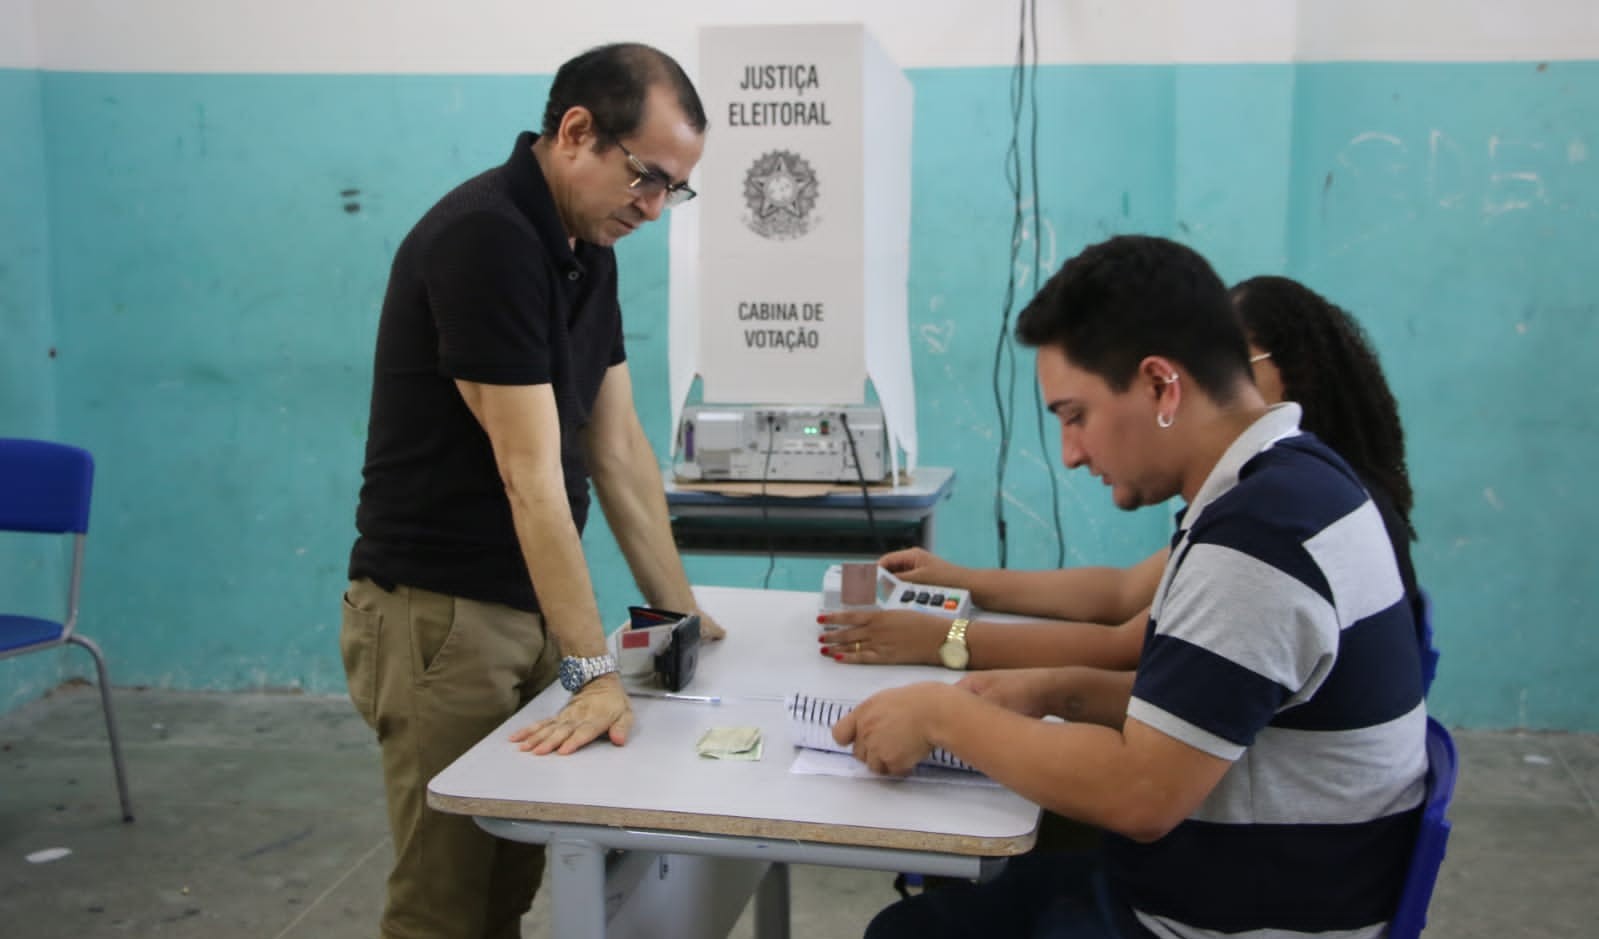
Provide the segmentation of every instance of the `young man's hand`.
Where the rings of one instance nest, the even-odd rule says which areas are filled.
[[[969,694],[948,684],[927,682],[884,691],[870,697],[841,719],[833,728],[833,739],[841,745],[853,744],[853,755],[877,774],[905,776],[937,745],[933,742],[943,707],[971,703]]]

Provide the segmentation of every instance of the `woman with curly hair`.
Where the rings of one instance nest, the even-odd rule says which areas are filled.
[[[1303,407],[1302,429],[1315,434],[1349,463],[1363,481],[1382,515],[1409,595],[1418,595],[1408,546],[1417,536],[1410,518],[1414,497],[1405,461],[1405,441],[1398,408],[1366,333],[1350,314],[1299,282],[1281,276],[1260,276],[1239,283],[1230,292],[1249,341],[1255,382],[1268,402],[1291,400]]]

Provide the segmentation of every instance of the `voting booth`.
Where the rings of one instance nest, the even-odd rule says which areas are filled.
[[[882,409],[897,473],[902,449],[907,470],[915,469],[917,447],[907,316],[913,93],[908,80],[860,24],[708,27],[701,30],[697,83],[710,122],[705,153],[693,180],[700,197],[672,211],[671,223],[670,350],[673,424],[676,428],[697,374],[705,403],[748,405],[854,405],[868,402],[868,379]]]

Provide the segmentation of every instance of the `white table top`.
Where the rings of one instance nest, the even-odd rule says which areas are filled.
[[[859,700],[883,688],[924,680],[953,681],[959,674],[933,667],[843,665],[818,654],[815,593],[704,587],[695,588],[701,607],[729,630],[728,639],[703,645],[696,676],[684,693],[723,696],[722,704],[634,698],[635,726],[625,747],[598,742],[571,756],[531,756],[506,740],[513,730],[557,712],[569,695],[555,684],[440,774],[429,784],[429,804],[441,810],[489,817],[747,836],[986,856],[1018,855],[1032,846],[1039,816],[1038,807],[1005,789],[894,780],[792,775],[793,741],[781,698],[792,692]],[[705,730],[721,726],[760,726],[766,751],[758,763],[699,758],[694,745]]]

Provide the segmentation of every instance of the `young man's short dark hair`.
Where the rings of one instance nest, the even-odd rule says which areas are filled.
[[[1249,374],[1248,347],[1231,305],[1228,289],[1204,258],[1188,247],[1164,238],[1145,236],[1118,236],[1094,245],[1067,261],[1018,316],[1015,334],[1018,341],[1030,347],[1060,345],[1074,364],[1101,377],[1115,392],[1126,391],[1141,360],[1150,355],[1163,355],[1183,365],[1202,389],[1219,402],[1229,401],[1237,382]]]

